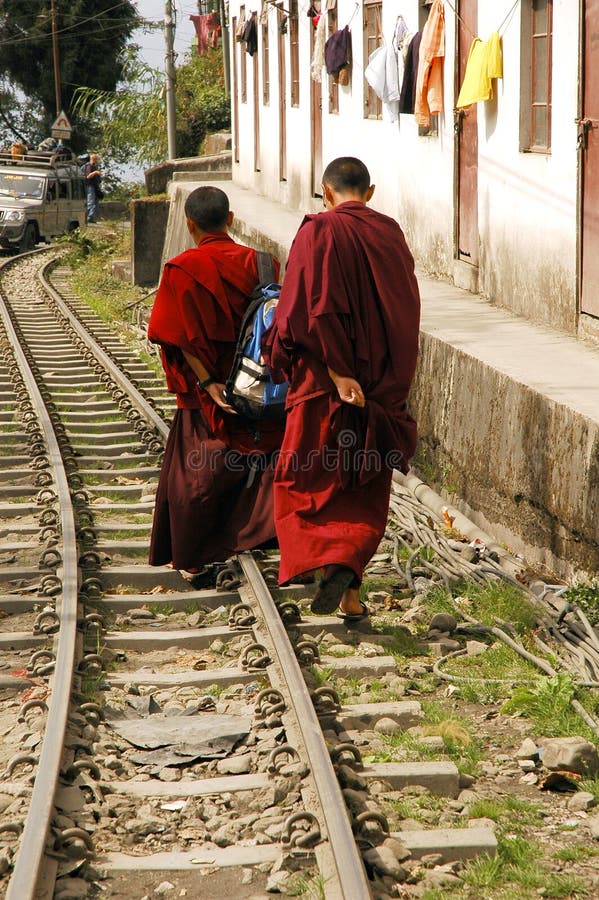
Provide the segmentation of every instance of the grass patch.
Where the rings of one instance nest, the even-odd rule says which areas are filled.
[[[510,699],[503,705],[502,712],[523,715],[530,719],[538,731],[547,737],[580,735],[595,743],[597,738],[593,730],[588,727],[571,706],[571,701],[575,696],[576,690],[570,675],[561,673],[551,677],[537,677],[533,683],[515,688]]]
[[[455,657],[444,664],[444,671],[449,674],[472,679],[472,681],[458,682],[460,696],[467,701],[484,704],[506,698],[510,692],[510,685],[501,683],[502,681],[521,682],[530,682],[538,677],[538,670],[503,643],[497,642],[481,655]]]
[[[568,862],[574,862],[583,861],[599,855],[599,846],[592,846],[586,844],[582,845],[576,845],[562,848],[554,853],[553,858],[557,860]]]
[[[452,595],[457,604],[457,610],[462,603],[469,614],[485,625],[497,625],[497,619],[509,622],[521,635],[531,630],[536,623],[537,613],[522,590],[517,587],[501,581],[489,583],[483,586],[460,579],[452,588]],[[447,595],[445,588],[438,585],[426,594],[425,603],[432,614],[439,612],[450,612],[456,615],[456,606]]]
[[[541,812],[543,808],[541,804],[536,804],[528,800],[523,800],[519,798],[510,796],[503,798],[482,798],[476,801],[470,806],[469,818],[488,818],[498,823],[504,831],[517,831],[521,828],[533,825],[538,826],[542,824],[544,820]]]
[[[400,658],[400,662],[406,657],[422,656],[423,654],[418,637],[414,635],[404,628],[390,625],[385,623],[376,623],[372,622],[372,634],[386,635],[390,637],[394,640],[385,643],[385,652]]]
[[[592,794],[595,798],[598,804],[599,802],[599,774],[591,778],[586,778],[580,782],[580,786],[581,790],[586,791]],[[599,846],[598,848],[597,848],[599,853]]]
[[[460,771],[473,774],[484,755],[481,743],[474,737],[462,721],[452,717],[448,717],[436,723],[423,726],[419,735],[409,732],[381,736],[384,748],[381,752],[364,758],[369,762],[415,761],[423,760],[435,760],[449,758],[453,760]],[[421,739],[427,736],[438,736],[442,738],[444,746],[443,750],[428,745]]]

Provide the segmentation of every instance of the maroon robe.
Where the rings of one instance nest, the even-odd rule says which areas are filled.
[[[165,265],[148,327],[149,340],[159,344],[168,389],[177,395],[177,409],[169,434],[157,492],[149,557],[150,565],[174,564],[178,568],[198,568],[207,563],[224,560],[233,553],[270,543],[275,536],[272,494],[272,452],[279,447],[283,433],[279,425],[260,425],[259,430],[233,414],[229,414],[216,405],[207,392],[197,389],[197,377],[182,355],[182,349],[198,358],[215,381],[224,384],[231,368],[240,324],[250,295],[258,281],[256,251],[235,243],[224,231],[206,234],[196,248],[184,252]]]
[[[420,301],[413,260],[397,222],[354,201],[342,203],[331,211],[305,217],[292,246],[274,324],[265,337],[263,348],[268,363],[290,380],[286,431],[275,475],[274,493],[275,521],[281,553],[280,580],[283,585],[306,571],[336,563],[352,568],[358,581],[383,535],[386,525],[393,467],[405,470],[416,445],[416,425],[408,414],[406,402],[417,359]],[[340,401],[327,369],[358,379],[367,400],[364,410]]]

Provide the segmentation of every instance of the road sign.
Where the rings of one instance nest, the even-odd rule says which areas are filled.
[[[52,126],[51,131],[51,137],[62,140],[70,138],[72,131],[71,125],[65,113],[62,109]]]

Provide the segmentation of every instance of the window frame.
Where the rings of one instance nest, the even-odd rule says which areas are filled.
[[[522,5],[521,28],[521,86],[520,109],[520,151],[547,155],[551,154],[553,47],[553,0],[525,0]],[[541,42],[545,43],[545,64],[542,83],[538,75],[536,63]],[[538,24],[536,17],[539,11],[535,6],[545,3],[546,17],[546,31],[535,31]],[[542,129],[538,129],[538,110],[545,110]],[[539,136],[540,130],[544,133],[545,141]],[[539,95],[545,99],[538,100]]]
[[[262,76],[262,104],[266,106],[270,105],[270,57],[269,34],[269,26],[268,21],[261,26]]]
[[[299,107],[300,103],[300,79],[299,56],[299,23],[298,0],[289,0],[289,14],[288,25],[290,60],[290,105],[293,107]]]
[[[364,0],[363,9],[363,34],[364,70],[367,66],[369,57],[383,42],[382,19],[382,11],[383,5],[382,0]],[[365,119],[376,120],[381,120],[383,106],[382,102],[364,77],[364,86],[363,115]]]

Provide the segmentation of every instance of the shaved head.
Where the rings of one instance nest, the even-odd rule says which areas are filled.
[[[202,186],[191,192],[186,199],[184,210],[186,216],[202,230],[207,232],[221,230],[226,227],[229,215],[229,201],[225,192],[218,188],[211,186]]]
[[[370,186],[370,173],[362,161],[354,157],[339,157],[328,164],[322,178],[322,183],[329,186],[340,195],[348,193],[363,196],[368,190]]]

